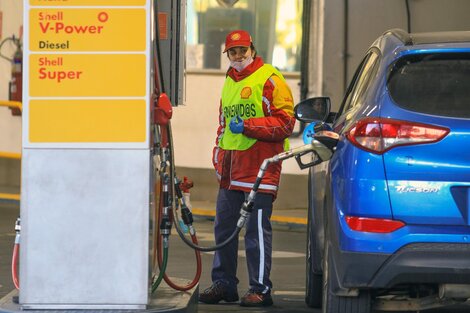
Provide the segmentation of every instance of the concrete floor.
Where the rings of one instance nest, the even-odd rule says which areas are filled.
[[[0,299],[14,289],[10,271],[11,265],[12,253],[14,244],[15,234],[14,228],[16,219],[19,215],[19,207],[18,203],[12,202],[0,202]]]
[[[273,263],[271,276],[274,286],[273,291],[274,307],[254,309],[240,307],[236,304],[227,304],[211,305],[199,304],[196,308],[197,312],[205,313],[220,312],[274,312],[305,313],[320,313],[320,310],[315,310],[307,307],[304,302],[305,290],[305,253],[306,237],[305,228],[289,228],[275,227],[273,237]],[[15,234],[14,229],[14,223],[19,213],[18,203],[0,202],[0,299],[12,291],[14,287],[11,278],[11,257]],[[195,264],[194,251],[186,246],[180,239],[173,229],[170,239],[170,252],[167,273],[170,277],[178,277],[178,282],[183,285],[193,279],[195,271]],[[194,224],[196,228],[200,245],[209,246],[214,243],[212,231],[213,223],[210,217],[197,217]],[[202,274],[199,286],[200,291],[206,288],[211,284],[210,274],[213,253],[202,253]],[[238,275],[240,280],[239,292],[241,296],[248,288],[242,236],[238,246],[240,246]],[[424,311],[431,313],[457,313],[470,312],[469,306],[461,305],[442,309]],[[167,299],[182,294],[170,289],[163,282],[161,288],[167,293],[160,298]]]

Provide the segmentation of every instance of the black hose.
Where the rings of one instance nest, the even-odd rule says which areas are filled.
[[[192,248],[199,251],[205,252],[209,252],[219,250],[226,246],[227,245],[234,239],[238,236],[241,230],[241,228],[237,226],[233,233],[226,240],[221,243],[214,246],[205,247],[198,245],[195,244],[191,241],[187,239],[180,227],[179,223],[175,222],[175,227],[180,237],[183,241],[185,243]],[[174,219],[178,218],[176,213],[174,209],[173,215],[174,213]]]
[[[233,233],[224,241],[222,243],[207,247],[203,247],[195,244],[191,241],[187,239],[180,227],[176,210],[176,201],[173,201],[173,205],[174,207],[173,212],[173,216],[174,224],[178,234],[183,241],[185,243],[192,248],[199,251],[208,252],[217,250],[221,249],[231,242],[235,238],[237,237],[240,232],[242,228],[237,226]],[[173,183],[175,180],[175,170],[174,163],[173,146],[173,142],[171,126],[171,122],[169,122],[167,127],[168,135],[168,140],[170,155],[170,161],[171,165],[170,172],[170,178]],[[171,197],[173,200],[174,192],[174,186],[171,189]],[[193,228],[195,234],[195,231],[191,224],[189,229]],[[173,184],[170,185],[173,186]]]
[[[408,33],[411,33],[411,16],[410,9],[409,0],[405,0],[406,9],[407,15],[407,29]]]
[[[303,0],[302,26],[301,64],[300,87],[300,99],[301,101],[306,99],[308,95],[309,91],[309,66],[310,60],[309,55],[310,33],[311,8],[312,2],[311,0]],[[301,129],[300,133],[303,131]]]
[[[160,52],[159,54],[160,48],[160,39],[158,13],[158,0],[154,0],[154,12],[155,26],[154,30],[155,34],[156,56],[157,60],[158,68],[158,82],[156,82],[157,86],[158,86],[159,94],[163,93],[167,90],[165,90],[163,75],[163,70],[161,66],[162,63],[161,58]]]

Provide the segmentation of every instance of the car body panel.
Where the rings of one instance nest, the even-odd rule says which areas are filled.
[[[419,45],[411,44],[396,34],[388,33],[378,38],[368,51],[353,79],[331,128],[341,136],[330,161],[314,166],[310,171],[311,186],[309,192],[313,199],[310,205],[309,219],[316,230],[309,232],[310,239],[319,241],[317,247],[328,243],[332,250],[333,261],[338,278],[338,286],[346,288],[388,288],[397,283],[434,283],[457,282],[470,284],[470,268],[465,263],[470,254],[470,150],[467,146],[470,142],[470,119],[457,116],[453,117],[422,113],[403,108],[393,100],[387,87],[387,82],[393,66],[398,59],[413,55],[439,53],[466,53],[470,55],[470,33],[425,34],[411,35]],[[438,142],[393,147],[384,153],[373,153],[360,148],[347,139],[347,134],[357,121],[366,117],[373,117],[414,122],[447,128],[450,132]],[[406,224],[402,227],[390,233],[373,233],[352,230],[346,222],[346,216],[401,220]],[[361,275],[359,267],[365,264],[371,267]],[[374,58],[375,61],[366,68],[366,64]],[[357,96],[353,94],[362,88]],[[419,261],[424,265],[420,269]]]

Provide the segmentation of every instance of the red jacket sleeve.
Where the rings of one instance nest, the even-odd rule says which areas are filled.
[[[275,142],[283,140],[291,135],[294,127],[295,121],[293,110],[293,99],[291,91],[289,87],[284,80],[275,75],[266,81],[263,90],[263,108],[265,117],[245,119],[244,124],[244,129],[243,134],[249,137],[264,141]]]
[[[215,145],[213,149],[213,155],[212,159],[213,165],[215,169],[219,175],[221,174],[221,170],[223,155],[223,151],[219,146],[219,142],[225,128],[225,120],[223,114],[222,108],[222,104],[220,101],[219,110],[219,124],[217,130],[217,136],[215,141]]]

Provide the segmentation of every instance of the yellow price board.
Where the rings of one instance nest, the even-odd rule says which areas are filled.
[[[90,9],[38,9],[30,9],[29,29],[30,33],[30,50],[43,52],[95,51],[145,51],[147,42],[146,21],[146,9],[112,9],[108,8]]]
[[[146,0],[30,0],[30,5],[35,6],[142,6],[146,4]]]
[[[29,100],[29,139],[31,143],[68,143],[72,142],[83,143],[106,143],[129,142],[146,142],[146,100],[127,99],[125,100]]]
[[[147,85],[146,79],[147,73],[146,54],[113,54],[109,55],[99,54],[31,54],[30,59],[29,75],[30,83],[30,97],[100,97],[104,96],[113,97],[146,97]]]

